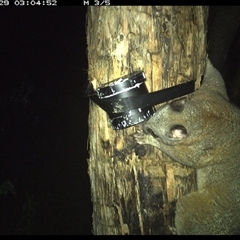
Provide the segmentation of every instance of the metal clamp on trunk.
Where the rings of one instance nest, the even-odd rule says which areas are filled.
[[[95,90],[93,88],[91,84],[88,94],[88,96],[105,111],[107,112],[111,121],[113,128],[116,130],[127,128],[142,122],[150,118],[154,114],[155,110],[153,106],[160,103],[165,102],[170,100],[190,93],[194,91],[195,82],[194,80],[168,88],[161,90],[155,92],[149,93],[145,84],[146,77],[143,71],[138,71],[129,74],[103,85]]]

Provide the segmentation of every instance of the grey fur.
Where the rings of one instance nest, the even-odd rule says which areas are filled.
[[[174,160],[182,164],[196,169],[198,190],[184,196],[179,199],[177,204],[175,222],[177,234],[235,234],[240,233],[240,134],[240,110],[229,103],[223,79],[220,74],[207,59],[207,65],[202,86],[188,98],[181,98],[163,106],[144,124],[144,131],[146,134],[139,132],[135,134],[135,139],[141,144],[149,144],[158,148],[167,154]]]

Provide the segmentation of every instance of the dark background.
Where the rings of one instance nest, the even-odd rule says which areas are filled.
[[[13,185],[18,195],[15,199],[10,189],[6,196],[0,194],[0,234],[91,234],[91,224],[92,206],[90,198],[90,188],[87,165],[88,104],[88,99],[84,97],[87,84],[87,52],[85,26],[86,7],[72,7],[7,7],[0,9],[0,31],[1,35],[0,56],[0,145],[0,185],[8,179]]]
[[[8,7],[0,8],[0,111],[0,184],[6,184],[6,193],[0,195],[0,234],[91,234],[91,224],[92,206],[90,196],[90,186],[86,159],[88,158],[87,145],[88,124],[87,120],[89,103],[86,97],[87,77],[87,52],[85,24],[86,7],[78,6],[71,7]],[[235,63],[235,68],[230,68],[230,73],[234,75],[239,64],[239,44],[240,34],[238,29],[238,37],[233,40],[229,64]],[[210,11],[212,22],[216,12]],[[234,84],[227,81],[230,88]],[[240,98],[234,96],[235,102]]]

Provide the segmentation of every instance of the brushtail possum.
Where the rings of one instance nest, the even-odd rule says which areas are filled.
[[[220,74],[213,66],[208,59],[202,86],[197,90],[188,98],[181,98],[166,104],[158,109],[156,113],[143,126],[143,130],[134,134],[135,139],[141,144],[149,144],[155,146],[168,155],[174,160],[182,164],[196,169],[197,175],[197,191],[193,192],[181,197],[178,201],[176,207],[175,224],[177,234],[240,234],[240,110],[238,109],[229,102],[224,82]]]

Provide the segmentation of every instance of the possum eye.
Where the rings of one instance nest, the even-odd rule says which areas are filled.
[[[187,98],[185,97],[183,98],[181,98],[173,101],[169,104],[172,110],[179,112],[182,112],[184,108],[185,104]]]
[[[168,137],[173,138],[179,140],[180,140],[187,137],[187,130],[184,126],[180,125],[175,125],[171,127],[170,132],[170,136]]]

